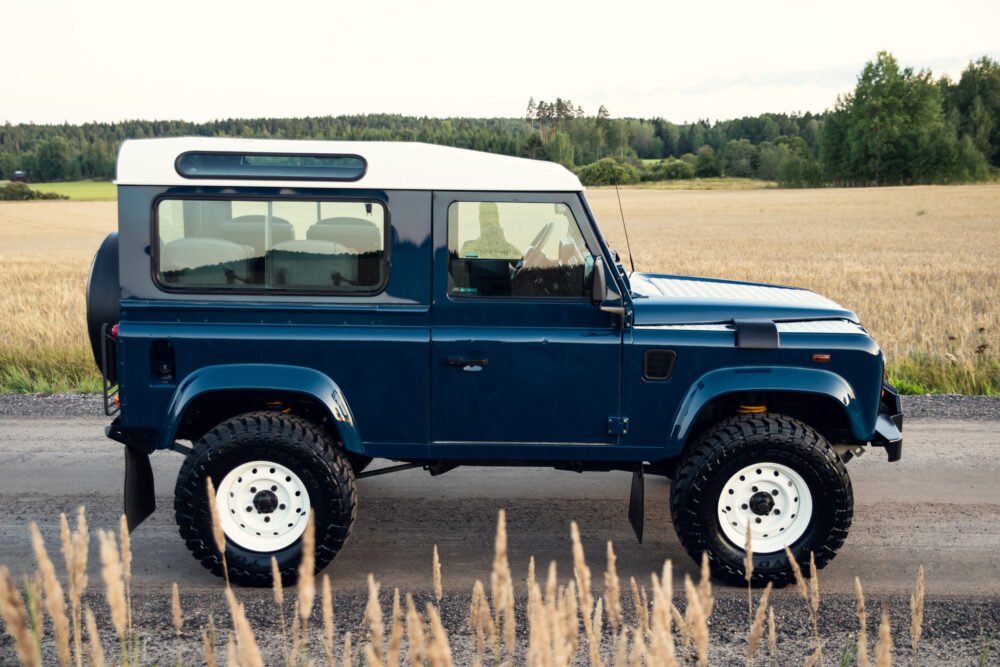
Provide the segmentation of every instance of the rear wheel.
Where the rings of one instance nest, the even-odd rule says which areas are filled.
[[[214,574],[222,576],[222,560],[213,539],[211,518],[206,493],[206,479],[211,478],[216,489],[216,503],[226,541],[226,556],[231,580],[243,585],[268,586],[272,580],[271,557],[276,558],[284,583],[294,583],[302,554],[302,540],[310,511],[314,513],[316,541],[315,558],[317,571],[330,564],[347,539],[357,511],[357,494],[353,468],[324,433],[302,417],[274,412],[256,412],[235,417],[213,428],[200,439],[180,470],[175,491],[175,515],[181,535],[194,556]]]
[[[799,563],[806,563],[813,552],[817,567],[822,567],[833,558],[846,537],[853,515],[853,490],[844,464],[823,436],[803,422],[782,415],[768,413],[757,415],[741,415],[722,422],[699,438],[678,466],[671,491],[671,513],[679,538],[690,555],[697,560],[707,551],[713,574],[733,583],[744,583],[746,530],[750,526],[754,568],[752,583],[759,586],[769,581],[782,586],[793,579],[792,568],[784,549],[787,545]]]

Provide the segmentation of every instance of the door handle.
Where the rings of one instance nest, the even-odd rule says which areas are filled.
[[[487,366],[489,362],[487,358],[475,359],[469,359],[458,357],[448,357],[447,360],[448,365],[453,366],[461,367],[465,369],[470,369],[473,367],[481,368]]]

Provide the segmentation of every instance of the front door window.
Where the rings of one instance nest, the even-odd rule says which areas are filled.
[[[448,290],[451,297],[550,297],[585,298],[588,294],[594,259],[586,244],[576,219],[568,206],[562,203],[461,201],[452,203],[448,209],[449,261],[448,270]]]

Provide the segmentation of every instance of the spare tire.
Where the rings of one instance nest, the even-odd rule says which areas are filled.
[[[120,309],[119,256],[118,232],[114,232],[107,236],[94,256],[86,289],[86,313],[88,333],[95,361],[100,371],[101,368],[102,330],[104,325],[112,325],[118,322]],[[109,382],[115,382],[115,364],[109,364]]]

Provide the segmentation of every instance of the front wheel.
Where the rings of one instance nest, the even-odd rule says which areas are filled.
[[[175,515],[180,532],[192,554],[212,573],[222,576],[222,560],[213,538],[212,521],[206,494],[206,479],[211,478],[216,491],[216,503],[226,541],[226,555],[230,579],[245,586],[269,586],[272,580],[271,557],[276,558],[284,583],[294,583],[302,554],[302,539],[311,510],[314,516],[316,541],[315,558],[317,571],[330,564],[347,539],[357,511],[357,494],[353,469],[326,434],[301,417],[275,412],[254,412],[235,417],[213,428],[200,439],[179,473],[175,493]]]
[[[671,490],[671,515],[681,543],[696,561],[707,551],[713,574],[736,585],[745,582],[744,548],[748,524],[750,528],[754,567],[752,585],[786,585],[794,575],[784,547],[788,546],[798,563],[806,563],[813,552],[818,569],[831,560],[845,539],[853,517],[853,491],[845,466],[825,438],[803,422],[783,415],[768,413],[757,415],[742,415],[725,420],[701,436],[679,464]]]

